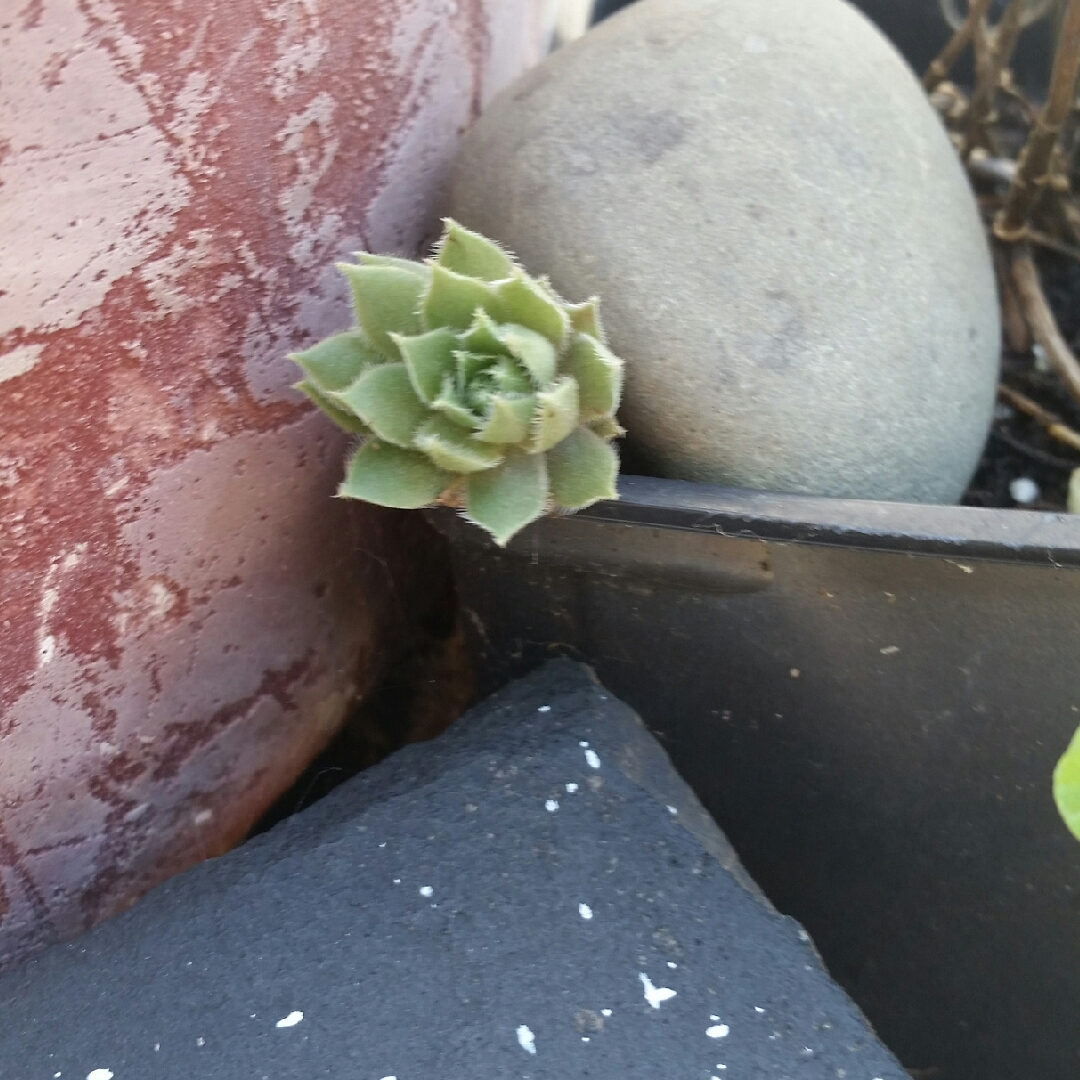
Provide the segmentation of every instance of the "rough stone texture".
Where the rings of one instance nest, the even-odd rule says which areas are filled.
[[[168,1080],[359,1078],[626,1078],[641,1077],[906,1080],[906,1075],[820,964],[805,934],[756,895],[725,839],[636,717],[576,666],[560,661],[508,688],[432,743],[407,748],[254,842],[168,882],[126,913],[75,943],[55,948],[0,981],[0,1077],[82,1077],[104,1068],[118,1080],[147,1076]],[[650,1005],[642,975],[660,996]]]
[[[365,689],[424,598],[409,579],[425,552],[415,521],[331,501],[346,442],[288,388],[297,373],[283,355],[348,322],[345,294],[331,261],[357,246],[413,253],[432,224],[432,204],[461,131],[503,83],[536,59],[545,31],[540,0],[363,0],[205,0],[169,5],[138,0],[30,0],[2,5],[0,16],[0,654],[0,966],[47,940],[77,933],[167,875],[232,844],[331,736],[353,698]]]
[[[571,301],[599,292],[614,348],[629,361],[623,421],[629,429],[632,464],[660,476],[825,495],[938,502],[958,499],[975,467],[991,417],[1001,335],[992,268],[971,193],[947,138],[903,60],[865,18],[838,0],[641,0],[558,52],[501,95],[463,143],[448,204],[455,217],[509,244],[533,273],[547,273]]]

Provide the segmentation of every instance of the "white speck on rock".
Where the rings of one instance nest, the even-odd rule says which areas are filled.
[[[590,906],[585,903],[579,903],[578,907],[579,915],[586,920],[591,920],[593,917],[593,912]]]
[[[398,878],[394,878],[396,879],[392,879],[394,884],[400,884],[402,879]]]
[[[590,1037],[585,1037],[583,1036],[581,1041],[586,1043],[590,1041]]]
[[[206,808],[195,813],[193,819],[195,826],[201,826],[207,824],[212,820],[214,813],[213,809]]]
[[[93,1069],[87,1076],[87,1080],[113,1080],[114,1073],[107,1069]],[[55,1074],[58,1076],[61,1074]]]
[[[545,804],[546,810],[550,812],[556,812],[559,808],[559,804],[557,800],[553,799],[548,799]]]
[[[397,1080],[397,1076],[387,1076],[382,1078],[380,1079],[382,1080]]]
[[[386,847],[386,842],[382,842],[377,846],[381,849]]]
[[[430,886],[424,886],[419,889],[420,895],[426,897],[431,897],[433,894],[433,888]]]
[[[590,744],[589,743],[588,741],[579,741],[579,746],[582,748],[588,748]]]
[[[667,965],[669,969],[677,969],[678,965],[676,962],[668,961]]]
[[[598,756],[594,750],[588,749],[585,754],[586,761],[589,766],[594,769],[599,769],[601,764]]]
[[[639,973],[639,978],[643,985],[645,999],[654,1009],[658,1009],[662,1003],[676,996],[678,992],[666,987],[655,987],[649,978],[645,973]]]
[[[673,815],[678,815],[678,809],[672,805],[668,805],[667,808],[668,812]]]
[[[879,650],[882,655],[894,655],[900,651],[899,647],[895,645],[891,645],[882,648]]]
[[[199,1036],[196,1040],[196,1044],[199,1048],[205,1046],[205,1038]]]
[[[763,1014],[765,1011],[765,1009],[761,1007],[754,1007],[756,1013]]]
[[[801,925],[798,929],[798,935],[800,939],[805,942],[809,942],[810,938],[808,933]]]
[[[551,707],[549,705],[545,705],[539,707],[537,711],[541,713],[546,713],[551,711]]]
[[[1009,489],[1012,498],[1017,504],[1026,505],[1032,503],[1039,498],[1041,493],[1038,483],[1027,477],[1017,477],[1010,482]]]
[[[706,1031],[706,1035],[711,1038],[722,1038],[727,1036],[730,1031],[728,1025],[722,1024],[710,1026]]]
[[[296,1025],[302,1021],[304,1017],[303,1011],[292,1011],[287,1016],[276,1022],[276,1028],[290,1028]]]
[[[528,1053],[534,1055],[537,1053],[534,1034],[527,1025],[520,1025],[516,1030],[517,1039],[521,1047]]]
[[[601,1015],[605,1017],[609,1017],[613,1014],[611,1009],[601,1009]]]
[[[719,1021],[720,1017],[719,1016],[711,1013],[709,1019],[713,1021]]]
[[[579,789],[579,784],[571,782],[566,784],[565,788],[568,793],[576,793]]]

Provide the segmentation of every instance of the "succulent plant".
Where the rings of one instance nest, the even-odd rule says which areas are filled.
[[[292,357],[305,374],[297,386],[339,426],[364,438],[349,460],[338,495],[391,507],[416,508],[440,502],[461,508],[467,518],[487,530],[501,547],[520,529],[547,512],[572,511],[615,495],[618,458],[611,440],[625,433],[614,419],[621,393],[623,363],[608,349],[595,298],[577,305],[563,301],[545,278],[532,278],[498,245],[448,219],[434,257],[423,263],[360,252],[355,264],[338,264],[351,286],[357,328],[333,336]]]

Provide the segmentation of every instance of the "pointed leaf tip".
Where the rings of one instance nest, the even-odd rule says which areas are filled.
[[[390,336],[393,333],[412,336],[422,332],[419,310],[421,297],[425,287],[425,279],[397,266],[384,264],[358,265],[339,263],[338,267],[348,280],[352,291],[353,305],[357,320],[373,346],[386,357],[397,360],[399,356],[397,348]]]
[[[503,547],[521,529],[542,515],[547,506],[548,488],[546,464],[543,456],[512,453],[499,467],[467,476],[465,484],[465,516],[491,534],[498,546]]]
[[[619,467],[618,454],[609,443],[586,427],[579,427],[546,454],[551,494],[556,504],[565,509],[574,510],[583,508],[602,499],[618,499],[616,484]]]
[[[289,358],[303,370],[309,381],[324,392],[334,392],[344,389],[353,382],[365,368],[383,362],[385,358],[370,346],[363,333],[352,330],[330,336],[304,351],[290,354]]]
[[[411,447],[414,433],[427,415],[427,410],[413,388],[405,363],[387,363],[369,369],[349,388],[332,396],[332,400],[356,415],[368,425],[381,440],[403,448]]]
[[[439,469],[422,453],[369,440],[355,452],[348,464],[345,478],[338,489],[339,497],[353,498],[383,506],[404,509],[416,509],[433,503],[453,482],[454,476]]]
[[[451,218],[446,218],[444,222],[444,232],[438,248],[436,262],[447,269],[463,275],[489,281],[494,281],[509,278],[515,271],[515,262],[500,246],[478,233],[465,228]]]

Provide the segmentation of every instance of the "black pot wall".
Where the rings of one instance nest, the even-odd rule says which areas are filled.
[[[1051,772],[1080,719],[1076,655],[1080,637],[1080,520],[1053,515],[764,495],[626,476],[620,503],[604,503],[572,518],[547,519],[525,531],[502,553],[450,511],[434,511],[431,519],[452,539],[457,579],[486,690],[558,653],[581,658],[645,718],[775,904],[807,926],[831,970],[908,1068],[937,1069],[936,1080],[1075,1080],[1080,1068],[1080,848],[1057,817],[1050,793]]]
[[[920,77],[951,35],[951,29],[943,18],[938,0],[848,0],[875,23],[894,44]],[[1012,66],[1020,83],[1040,97],[1045,93],[1053,50],[1052,21],[1047,19],[1025,30],[1019,42]],[[594,22],[598,22],[627,6],[633,0],[597,0],[594,10]],[[965,56],[955,67],[952,77],[966,86],[973,81],[973,67],[969,56]]]

